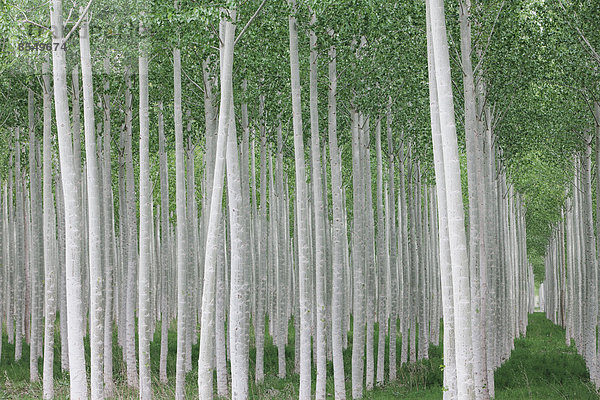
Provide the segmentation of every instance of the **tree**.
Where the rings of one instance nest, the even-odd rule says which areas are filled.
[[[457,397],[462,398],[470,398],[474,397],[471,342],[470,293],[466,241],[464,230],[464,213],[460,183],[460,173],[455,123],[448,48],[444,12],[444,0],[431,0],[428,2],[430,13],[431,37],[436,87],[441,131],[444,174],[444,181],[438,180],[438,185],[444,185],[448,210],[448,233],[452,273],[455,333],[455,348],[457,372]]]
[[[221,93],[214,175],[211,197],[207,235],[202,303],[202,330],[200,340],[200,352],[198,364],[199,399],[212,399],[213,393],[212,376],[213,372],[212,361],[214,346],[214,331],[215,317],[214,310],[217,255],[219,251],[218,231],[221,218],[221,212],[223,191],[226,142],[232,112],[231,107],[232,85],[231,81],[233,60],[233,46],[235,25],[224,18],[222,22],[224,26],[224,35],[222,56]],[[229,11],[229,17],[234,19],[236,11]]]
[[[309,318],[311,310],[308,288],[310,276],[309,269],[308,216],[307,204],[308,200],[306,191],[304,149],[302,126],[298,48],[298,35],[296,19],[293,13],[289,16],[289,34],[292,108],[294,140],[294,152],[296,175],[296,203],[298,231],[298,255],[299,261],[298,266],[299,276],[298,281],[300,313],[300,386],[299,399],[307,399],[311,397],[311,388],[310,329]],[[295,12],[296,5],[295,1],[291,0],[291,5]]]
[[[66,74],[66,53],[62,51],[56,51],[52,53],[53,59],[53,74],[55,110],[59,143],[59,150],[65,208],[66,258],[66,293],[69,355],[70,389],[71,399],[85,399],[88,395],[83,342],[83,333],[81,303],[80,254],[81,249],[80,240],[81,213],[79,206],[79,188],[76,184],[76,169],[73,162],[74,158],[69,120],[69,109],[67,101]],[[62,13],[62,0],[53,0],[51,7],[51,19],[53,32],[53,46],[61,47],[64,43]]]
[[[54,328],[56,317],[57,283],[58,274],[58,254],[56,232],[56,222],[52,184],[52,152],[51,141],[52,137],[51,126],[51,92],[48,62],[42,65],[43,99],[43,116],[44,120],[43,143],[43,211],[44,253],[44,270],[45,292],[44,300],[45,308],[45,316],[43,384],[43,399],[50,399],[54,398],[53,361],[54,357]]]
[[[91,398],[99,399],[104,397],[103,356],[104,344],[104,316],[103,312],[104,306],[102,264],[101,209],[102,201],[100,191],[100,183],[98,161],[96,154],[96,142],[93,89],[91,59],[88,26],[88,17],[81,15],[84,19],[79,32],[80,39],[81,62],[83,85],[84,115],[84,123],[86,155],[88,198],[89,254],[90,298],[90,321],[91,327],[90,331],[91,367]]]

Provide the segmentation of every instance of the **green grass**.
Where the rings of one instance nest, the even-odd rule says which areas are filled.
[[[539,312],[529,315],[529,324],[526,337],[517,339],[510,358],[496,371],[495,378],[498,399],[573,399],[580,400],[600,398],[589,380],[589,375],[582,357],[576,353],[575,345],[565,346],[565,330],[546,319],[543,313]]]
[[[548,321],[541,312],[530,315],[527,337],[516,340],[511,357],[495,373],[496,400],[539,399],[567,399],[582,400],[599,398],[590,382],[583,360],[576,352],[574,346],[567,347],[564,342],[564,330]],[[442,347],[430,346],[429,359],[398,368],[398,380],[377,388],[365,394],[365,399],[416,399],[425,400],[442,398]],[[268,335],[265,339],[265,382],[259,386],[254,383],[254,348],[250,348],[249,382],[250,399],[297,399],[299,377],[294,372],[294,324],[290,322],[289,339],[286,349],[287,379],[277,379],[278,366],[277,349]],[[7,336],[3,335],[2,355],[0,365],[0,399],[37,399],[41,397],[41,383],[29,383],[29,347],[24,343],[22,360],[14,362],[14,345],[8,344]],[[169,333],[169,351],[167,365],[169,382],[166,386],[159,383],[158,378],[160,351],[160,326],[156,328],[154,340],[151,344],[151,365],[154,399],[174,399],[176,342],[175,323]],[[116,399],[136,398],[137,394],[125,385],[125,367],[120,349],[116,344],[113,349],[114,357],[114,375],[117,387]],[[68,398],[69,387],[68,374],[63,374],[60,369],[60,341],[58,337],[55,341],[55,358],[54,367],[56,399]],[[198,354],[198,345],[192,347],[193,370],[186,377],[186,398],[197,399],[197,375],[195,371]],[[351,394],[351,347],[343,352],[345,366],[347,395]],[[334,387],[332,362],[328,362],[326,387],[329,398],[333,398]],[[377,326],[375,326],[374,349],[377,353]],[[389,344],[386,339],[386,371],[389,364],[387,357]],[[398,339],[396,354],[400,355],[401,343]],[[313,386],[316,379],[316,372],[313,368]],[[85,345],[89,355],[89,344],[86,340]],[[251,344],[255,334],[251,330]],[[352,343],[351,332],[347,342]],[[42,365],[40,360],[39,369],[41,375]]]

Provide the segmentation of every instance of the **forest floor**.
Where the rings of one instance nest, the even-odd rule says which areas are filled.
[[[540,399],[571,399],[575,400],[600,399],[589,381],[589,376],[582,357],[577,354],[574,346],[565,346],[565,330],[553,324],[540,312],[530,315],[526,337],[517,339],[511,357],[495,372],[496,400]],[[414,399],[425,400],[442,398],[442,347],[430,346],[429,359],[398,369],[398,382],[388,384],[367,393],[364,399]],[[289,344],[286,348],[288,379],[277,379],[277,350],[268,336],[265,345],[265,383],[260,385],[254,385],[254,349],[250,349],[250,399],[293,399],[298,397],[298,376],[293,374],[294,360],[294,331],[291,323]],[[14,362],[14,345],[8,344],[7,336],[3,335],[2,355],[0,365],[0,399],[41,399],[42,388],[40,383],[29,383],[29,347],[24,343],[22,360]],[[151,351],[154,399],[174,399],[176,340],[175,330],[170,330],[168,364],[169,384],[163,385],[158,382],[158,363],[160,352],[160,329],[157,327]],[[114,374],[116,382],[116,399],[133,399],[138,395],[125,386],[125,368],[119,347],[114,347]],[[60,372],[60,340],[55,340],[55,399],[67,399],[69,388],[68,375]],[[192,348],[192,371],[186,376],[186,398],[197,399],[197,380],[196,365],[198,354],[198,345]],[[350,393],[351,350],[350,346],[344,353],[347,393]],[[332,364],[328,362],[327,398],[333,398]],[[402,344],[398,340],[398,354]],[[42,364],[40,360],[39,369],[41,376]],[[378,346],[375,339],[375,353]]]
[[[567,346],[565,342],[565,329],[553,324],[541,311],[529,315],[529,322],[526,336],[515,340],[515,347],[510,357],[495,373],[496,400],[523,400],[528,399],[541,400],[562,399],[577,400],[600,399],[589,379],[589,375],[582,357],[578,354],[574,345]],[[419,390],[399,384],[389,384],[366,395],[366,399],[414,399],[425,400],[442,398],[442,385],[432,386],[425,390]],[[434,348],[430,348],[430,353]]]

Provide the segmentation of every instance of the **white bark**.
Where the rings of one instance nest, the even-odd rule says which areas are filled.
[[[186,115],[188,119],[187,129],[188,137],[188,144],[186,152],[186,225],[187,232],[186,237],[187,256],[186,287],[186,303],[185,358],[185,369],[186,373],[190,371],[192,367],[191,356],[191,346],[196,324],[195,304],[197,270],[196,239],[196,232],[195,232],[197,217],[195,203],[194,161],[194,157],[190,134],[191,126],[189,115],[190,110],[188,109]]]
[[[159,145],[160,171],[160,187],[161,199],[160,216],[161,220],[160,237],[160,259],[161,281],[161,344],[159,374],[161,383],[168,383],[167,372],[168,333],[170,318],[169,319],[168,302],[169,297],[168,288],[168,272],[171,268],[170,263],[170,253],[169,202],[168,175],[167,155],[165,148],[164,122],[162,113],[163,105],[161,100],[158,106],[158,123]]]
[[[139,348],[139,393],[140,399],[146,400],[152,397],[150,369],[150,327],[151,321],[150,296],[150,271],[152,259],[151,249],[152,235],[152,191],[150,181],[149,141],[150,136],[148,98],[148,58],[146,44],[143,40],[140,44],[139,67],[139,88],[140,92],[139,107],[140,135],[139,149],[140,159],[140,176],[139,180],[140,192],[139,202],[140,206],[139,253],[138,291],[139,299],[138,326]],[[140,25],[140,34],[144,35],[143,29]]]
[[[312,191],[314,203],[315,217],[314,229],[315,235],[315,280],[316,302],[316,329],[315,342],[317,355],[316,360],[317,373],[315,395],[315,399],[325,399],[326,393],[326,344],[327,340],[326,333],[326,313],[325,272],[326,268],[325,239],[325,225],[324,204],[322,184],[320,150],[317,80],[318,79],[317,40],[315,32],[311,30],[310,35],[310,106],[311,141],[312,180]],[[316,17],[313,11],[311,24],[316,23]]]
[[[268,247],[267,234],[268,230],[267,213],[267,170],[266,157],[267,149],[266,144],[267,140],[266,135],[266,130],[264,118],[264,96],[261,95],[259,101],[259,112],[260,134],[261,147],[260,154],[260,198],[259,221],[259,259],[257,264],[256,295],[255,338],[256,358],[255,363],[255,379],[256,383],[264,382],[264,346],[265,324],[265,315],[267,299],[267,277]]]
[[[272,316],[276,322],[276,328],[274,334],[274,340],[277,346],[278,354],[278,377],[283,380],[286,376],[286,366],[285,349],[288,326],[285,306],[287,298],[286,287],[285,239],[284,217],[285,211],[283,198],[284,194],[283,171],[283,147],[282,124],[279,120],[277,128],[277,154],[275,170],[276,176],[276,180],[273,192],[274,196],[271,201],[275,210],[273,215],[275,244],[274,261],[275,268],[276,302],[276,314]]]
[[[30,382],[39,382],[38,359],[41,354],[38,350],[40,339],[38,327],[41,321],[39,318],[41,311],[39,308],[38,295],[41,278],[39,272],[41,261],[40,257],[43,245],[41,234],[41,227],[39,223],[40,202],[38,167],[36,157],[36,148],[34,107],[33,90],[29,89],[28,94],[29,140],[29,179],[30,183],[29,187],[31,206],[30,205],[31,225],[30,267],[31,294],[30,305],[31,303],[30,341]]]
[[[449,231],[450,227],[448,208],[448,187],[446,183],[446,156],[443,150],[440,101],[438,90],[439,86],[437,82],[439,76],[437,63],[440,58],[436,57],[433,43],[437,40],[446,40],[445,33],[443,39],[433,35],[433,27],[435,20],[432,14],[433,2],[427,1],[428,30],[428,57],[430,92],[430,105],[436,179],[436,185],[438,206],[440,261],[441,288],[444,320],[444,356],[445,364],[444,373],[445,399],[453,399],[460,394],[466,398],[473,395],[469,393],[469,388],[464,387],[467,382],[460,382],[460,392],[457,370],[461,369],[460,379],[470,376],[464,372],[465,364],[458,366],[459,360],[455,353],[460,340],[457,336],[464,333],[455,326],[455,310],[452,261],[451,246]],[[470,324],[470,320],[461,320],[462,324]],[[443,107],[449,107],[447,100]],[[462,357],[459,361],[466,361]],[[440,18],[439,12],[436,17]]]
[[[55,106],[59,144],[60,163],[62,174],[62,183],[65,203],[66,241],[66,291],[69,357],[70,395],[71,399],[86,399],[88,394],[83,342],[83,325],[81,307],[81,282],[80,259],[81,245],[80,241],[81,215],[79,204],[79,188],[76,182],[77,170],[73,161],[73,151],[69,121],[69,109],[67,101],[66,72],[66,51],[52,51]],[[53,0],[51,7],[51,20],[53,32],[53,46],[61,46],[63,41],[62,0]]]
[[[383,194],[383,166],[381,144],[381,121],[378,119],[376,127],[376,147],[377,169],[377,232],[376,243],[377,247],[378,287],[377,291],[378,299],[377,309],[378,323],[378,343],[377,366],[377,384],[381,386],[384,382],[385,352],[385,338],[387,330],[387,317],[389,312],[386,308],[386,295],[387,255],[384,215]]]
[[[27,225],[25,220],[22,177],[21,166],[20,128],[16,127],[14,131],[15,135],[15,216],[14,225],[16,239],[15,252],[16,250],[15,258],[16,262],[15,269],[15,294],[14,298],[15,302],[14,308],[15,316],[15,350],[14,355],[15,361],[19,361],[22,356],[22,352],[24,328],[24,320],[27,313],[27,309],[26,305],[27,301],[26,280],[26,270],[25,235],[24,229]]]
[[[55,178],[56,205],[57,225],[58,259],[59,270],[58,273],[59,284],[57,285],[58,293],[60,317],[61,359],[61,370],[64,372],[69,370],[69,366],[67,312],[66,283],[66,252],[65,213],[63,189],[61,174],[57,167]]]
[[[217,256],[221,244],[218,240],[218,234],[221,217],[222,200],[223,192],[226,143],[228,128],[230,122],[232,85],[233,46],[235,27],[231,22],[224,21],[225,29],[221,78],[221,97],[214,174],[210,205],[205,258],[202,306],[202,316],[198,371],[199,398],[209,400],[213,398],[213,386],[212,381],[213,369],[212,362],[214,351],[215,307],[215,288]],[[179,54],[178,49],[176,59],[178,63]]]
[[[229,310],[229,346],[231,354],[232,399],[246,399],[248,395],[248,356],[249,328],[247,315],[250,285],[247,279],[245,270],[251,261],[249,257],[249,226],[245,218],[249,213],[242,199],[242,193],[240,167],[235,120],[231,112],[228,134],[226,157],[227,165],[227,178],[230,230],[231,260],[230,262],[231,270],[230,301]],[[231,109],[233,109],[233,96],[230,97]]]
[[[215,361],[217,384],[217,396],[226,398],[229,397],[227,362],[227,350],[225,332],[225,309],[226,297],[224,294],[227,289],[226,278],[225,278],[227,266],[226,261],[226,234],[227,226],[223,216],[219,232],[219,252],[217,258],[216,285],[216,293],[220,293],[224,295],[217,295],[215,303]]]
[[[303,141],[301,103],[298,45],[298,31],[295,16],[290,14],[289,21],[291,88],[295,159],[296,187],[296,199],[298,230],[298,245],[297,249],[299,261],[298,266],[299,276],[298,285],[299,289],[300,323],[300,331],[296,333],[300,338],[300,378],[299,399],[309,399],[311,395],[311,359],[310,348],[311,344],[310,321],[311,312],[310,305],[310,295],[308,289],[310,280],[309,271],[310,254],[308,226],[307,191]],[[294,11],[296,7],[295,1],[290,0]]]
[[[342,180],[341,159],[337,139],[337,83],[336,50],[332,45],[329,51],[329,81],[328,104],[328,120],[329,146],[331,170],[331,187],[333,207],[333,216],[332,265],[333,270],[332,285],[332,344],[335,396],[335,400],[345,400],[346,396],[344,372],[342,332],[347,328],[342,324],[344,297],[344,282],[343,278],[344,268],[344,244],[346,240],[344,222],[344,210],[342,192]]]
[[[50,399],[54,397],[53,363],[54,357],[54,328],[56,316],[56,310],[58,265],[56,233],[56,223],[54,203],[52,188],[52,169],[51,126],[52,122],[51,107],[51,92],[48,62],[42,65],[43,83],[43,113],[44,121],[43,154],[43,216],[44,245],[45,314],[43,385],[43,399]]]
[[[583,355],[586,360],[586,364],[589,370],[591,380],[597,382],[597,369],[596,354],[597,350],[596,341],[596,330],[598,318],[598,314],[597,263],[592,210],[593,206],[592,202],[591,165],[591,148],[592,144],[591,135],[587,134],[585,138],[585,154],[583,159],[582,194],[583,199],[582,206],[582,214],[584,233],[583,239],[585,252],[584,255],[586,274],[585,302],[586,308],[584,318],[584,343],[585,352]]]
[[[364,212],[365,232],[364,238],[366,278],[365,292],[366,298],[366,318],[367,322],[366,339],[366,356],[365,385],[367,390],[373,389],[375,368],[374,359],[374,327],[376,308],[376,291],[375,248],[374,250],[375,230],[373,216],[372,184],[370,148],[370,119],[367,115],[365,122],[360,124],[361,141],[363,162],[360,164],[363,171],[363,190],[365,194]]]
[[[103,359],[104,323],[103,307],[104,303],[102,267],[101,262],[101,201],[98,161],[96,153],[96,141],[91,58],[88,27],[88,17],[86,16],[82,22],[80,30],[80,46],[83,87],[84,121],[86,155],[88,199],[89,253],[90,312],[91,387],[91,399],[104,399]]]
[[[181,101],[181,59],[180,50],[176,48],[173,50],[174,64],[174,113],[176,157],[176,237],[176,247],[177,289],[177,347],[176,370],[176,399],[184,399],[185,375],[185,362],[187,315],[186,277],[187,267],[186,241],[187,231],[186,222],[185,165],[183,143],[183,127]],[[205,325],[201,324],[204,332]]]
[[[113,286],[113,273],[116,262],[116,256],[114,251],[113,242],[114,237],[113,232],[114,217],[113,204],[111,156],[111,130],[109,85],[106,79],[104,86],[103,104],[104,108],[103,163],[104,161],[103,172],[104,229],[105,283],[104,346],[103,356],[105,396],[112,397],[114,392],[112,347],[113,343],[113,303],[117,293]],[[108,58],[104,58],[104,70],[107,75],[110,71]]]
[[[354,218],[353,225],[352,250],[353,305],[352,309],[353,321],[352,366],[352,398],[357,399],[363,396],[364,361],[363,360],[365,339],[364,335],[365,321],[365,307],[364,254],[363,235],[364,225],[363,200],[364,190],[362,180],[362,166],[358,114],[355,110],[351,110],[352,124],[353,196]]]
[[[388,215],[389,235],[389,247],[390,295],[389,330],[389,380],[393,382],[396,378],[396,364],[397,360],[396,351],[396,332],[398,312],[398,299],[400,295],[398,288],[397,260],[398,248],[397,250],[396,227],[395,185],[395,174],[394,151],[392,137],[392,122],[391,107],[388,106],[386,122],[387,122],[388,156],[388,174],[389,186],[388,195],[389,211]]]
[[[485,321],[481,312],[482,308],[481,285],[481,262],[484,256],[479,254],[482,250],[481,213],[484,192],[479,189],[482,180],[480,164],[481,154],[478,129],[474,79],[471,56],[472,52],[471,37],[471,0],[462,0],[459,6],[459,13],[461,44],[461,63],[463,72],[465,133],[466,138],[469,203],[469,263],[471,286],[471,303],[473,362],[473,371],[476,399],[489,399],[489,394],[487,380],[487,361],[485,341]]]
[[[127,383],[129,386],[137,389],[139,384],[136,357],[135,334],[136,284],[136,278],[138,265],[137,226],[137,217],[134,174],[133,167],[132,144],[132,100],[130,71],[128,67],[125,74],[126,87],[125,128],[125,137],[124,141],[125,149],[125,163],[127,222],[126,228],[127,236],[127,255],[126,268],[125,323],[125,336],[124,357],[126,362],[127,376]]]

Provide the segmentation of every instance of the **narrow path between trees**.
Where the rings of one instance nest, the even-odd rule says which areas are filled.
[[[570,399],[579,400],[600,398],[589,381],[589,375],[583,359],[576,351],[574,345],[567,347],[565,341],[565,330],[549,321],[541,311],[529,315],[529,323],[526,337],[515,340],[515,348],[512,352],[510,358],[496,371],[495,378],[497,393],[496,399]]]
[[[517,339],[510,358],[495,372],[496,400],[509,400],[532,399],[538,400],[555,399],[583,400],[600,398],[589,381],[589,374],[582,357],[578,355],[574,346],[567,347],[565,343],[565,330],[549,321],[541,311],[529,315],[529,323],[526,337]],[[375,391],[366,398],[379,400],[396,398],[425,400],[442,398],[441,387],[430,388],[426,390],[415,390],[408,392],[404,388],[396,386],[389,386]]]

